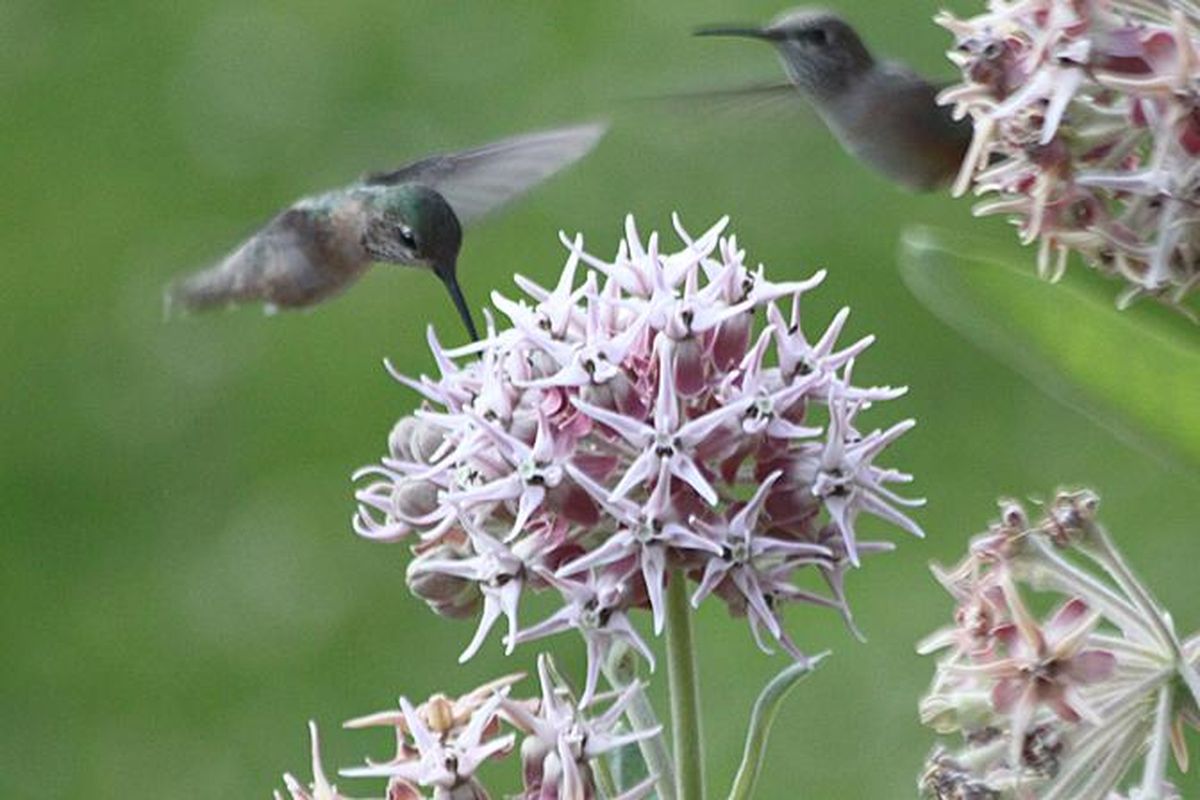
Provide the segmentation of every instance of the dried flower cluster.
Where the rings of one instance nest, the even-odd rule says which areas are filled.
[[[920,706],[922,720],[941,734],[957,734],[961,741],[955,750],[940,744],[931,755],[919,784],[926,796],[937,798],[1015,798],[1170,798],[1173,792],[1166,775],[1169,750],[1183,769],[1188,764],[1182,724],[1198,722],[1200,636],[1181,644],[1169,619],[1126,565],[1095,517],[1098,500],[1092,492],[1060,493],[1042,521],[1032,526],[1021,507],[1011,502],[1002,503],[1002,519],[973,541],[966,559],[950,571],[935,567],[933,572],[957,602],[953,625],[935,632],[917,647],[922,654],[943,651],[932,686]],[[1042,620],[1031,609],[1035,591],[1057,594],[1061,603]],[[1129,794],[1116,795],[1142,758],[1143,774]]]
[[[546,656],[539,659],[540,699],[512,699],[509,692],[524,676],[505,676],[456,699],[436,694],[417,707],[402,696],[397,709],[347,721],[346,728],[384,727],[396,732],[396,752],[388,758],[341,771],[343,776],[387,778],[385,800],[487,800],[490,796],[475,774],[486,761],[505,758],[516,752],[517,735],[523,736],[520,752],[524,789],[516,797],[522,800],[586,800],[597,796],[597,784],[592,765],[595,759],[660,733],[657,728],[628,733],[618,732],[618,723],[640,686],[632,685],[613,698],[600,698],[587,709],[576,702]],[[311,722],[313,783],[307,787],[290,774],[283,776],[292,800],[349,800],[328,781],[321,760],[316,726]],[[648,796],[653,787],[654,775],[619,794],[607,793],[616,800],[636,800]],[[602,710],[592,708],[601,702],[608,706]]]
[[[800,282],[770,283],[762,266],[748,268],[734,238],[722,238],[724,219],[694,241],[675,220],[684,249],[662,255],[656,233],[644,244],[629,218],[625,238],[611,263],[584,253],[581,237],[563,240],[570,253],[557,285],[550,290],[517,275],[529,301],[491,298],[510,325],[499,331],[491,317],[483,341],[448,352],[429,334],[440,376],[398,379],[424,396],[423,407],[395,425],[383,464],[361,470],[355,530],[372,540],[409,541],[416,556],[408,568],[408,587],[444,617],[479,616],[478,628],[461,657],[471,658],[500,618],[507,622],[506,648],[573,628],[587,641],[588,670],[581,701],[591,702],[602,663],[615,643],[624,643],[653,664],[652,652],[630,621],[631,611],[649,606],[657,634],[664,626],[667,581],[696,580],[692,604],[714,595],[747,620],[761,647],[773,640],[799,660],[805,657],[781,625],[780,612],[790,602],[814,603],[839,610],[850,622],[842,576],[862,555],[891,548],[885,543],[858,540],[858,515],[868,513],[920,536],[920,528],[898,508],[920,502],[898,498],[887,486],[911,477],[874,463],[886,447],[914,425],[910,419],[886,429],[862,430],[860,418],[872,404],[898,397],[904,389],[858,387],[850,381],[854,359],[872,343],[871,336],[839,349],[836,342],[849,313],[843,308],[823,334],[811,340],[800,327],[800,296],[821,282],[823,273]],[[522,595],[542,590],[556,592],[563,603],[550,617],[532,625],[517,621]],[[830,588],[828,595],[801,589],[793,580],[799,570],[818,570]],[[776,304],[790,299],[790,317]]]
[[[1040,240],[1039,273],[1057,278],[1065,269],[1070,251],[1078,252],[1091,266],[1129,282],[1119,305],[1146,294],[1179,306],[1200,282],[1200,60],[1200,7],[1190,0],[990,0],[987,13],[963,21],[945,12],[936,19],[956,37],[950,56],[963,70],[963,82],[944,91],[940,100],[973,119],[976,134],[954,190],[960,194],[973,185],[975,193],[1000,195],[977,206],[977,214],[1008,214],[1017,221],[1024,243]]]

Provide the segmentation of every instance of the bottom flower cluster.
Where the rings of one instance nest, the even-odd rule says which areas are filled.
[[[934,633],[917,646],[920,653],[943,652],[931,688],[919,707],[923,722],[941,734],[956,734],[960,744],[938,744],[930,756],[919,782],[923,795],[941,800],[1076,800],[1080,798],[1164,800],[1179,796],[1166,776],[1170,751],[1182,770],[1188,765],[1183,725],[1198,725],[1200,636],[1181,643],[1165,613],[1135,576],[1095,518],[1099,498],[1087,491],[1059,494],[1042,520],[1031,525],[1023,508],[1012,502],[1002,503],[1002,519],[972,541],[968,556],[953,569],[933,568],[936,577],[958,602],[953,624]],[[1031,609],[1045,605],[1046,593],[1057,597],[1058,605],[1042,619]],[[1131,777],[1141,761],[1141,778]]]
[[[491,796],[477,777],[476,772],[489,760],[503,759],[517,752],[517,736],[524,737],[519,748],[524,789],[513,797],[523,800],[589,800],[600,795],[596,787],[607,773],[598,768],[596,760],[660,734],[659,727],[623,733],[621,719],[643,688],[637,682],[614,694],[598,696],[586,705],[580,704],[547,655],[540,656],[538,664],[541,693],[538,699],[514,699],[510,690],[525,677],[521,673],[500,678],[454,700],[438,693],[417,707],[401,696],[398,708],[345,722],[347,728],[387,727],[396,731],[396,753],[382,761],[367,760],[365,765],[341,770],[341,776],[386,778],[386,800],[485,800]],[[348,800],[327,778],[321,761],[316,724],[311,723],[313,781],[307,787],[289,773],[283,777],[291,800]],[[650,776],[623,791],[608,784],[603,795],[620,800],[636,800],[650,795],[657,776]]]

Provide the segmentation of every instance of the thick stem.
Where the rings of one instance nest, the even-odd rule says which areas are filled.
[[[687,582],[683,573],[677,569],[671,574],[667,591],[666,629],[672,736],[676,774],[676,789],[678,800],[703,800],[704,794],[702,741],[700,728],[698,679],[692,629],[692,614],[687,595]]]
[[[604,664],[604,673],[611,686],[618,691],[626,690],[631,685],[635,686],[633,698],[626,711],[626,718],[633,731],[649,730],[660,726],[657,715],[638,678],[635,659],[631,651],[625,649]],[[664,738],[661,734],[638,741],[639,748],[649,774],[655,777],[656,794],[659,800],[676,800],[675,783],[675,773]]]

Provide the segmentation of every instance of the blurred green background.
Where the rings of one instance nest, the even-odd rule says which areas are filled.
[[[530,648],[504,660],[496,641],[465,668],[453,665],[473,626],[439,621],[403,590],[404,549],[358,541],[350,531],[351,470],[380,456],[390,424],[415,401],[383,374],[384,355],[411,373],[431,368],[422,333],[429,320],[455,341],[461,328],[437,281],[414,271],[378,269],[351,293],[311,313],[265,317],[254,309],[163,324],[159,290],[174,274],[212,261],[288,201],[373,168],[548,125],[607,115],[615,129],[592,158],[470,234],[460,264],[465,291],[476,308],[515,271],[548,281],[564,260],[556,232],[582,230],[595,252],[613,250],[626,212],[666,234],[673,209],[696,231],[728,212],[741,242],[777,276],[803,276],[824,265],[831,276],[806,305],[811,330],[848,303],[852,335],[879,335],[857,372],[866,381],[911,384],[910,395],[875,412],[878,425],[912,414],[921,425],[888,453],[890,463],[917,474],[928,541],[909,540],[850,579],[854,605],[870,644],[854,643],[833,614],[800,608],[788,622],[807,649],[834,648],[833,660],[789,698],[773,738],[761,797],[908,797],[931,741],[914,711],[934,665],[914,655],[912,642],[950,617],[950,603],[925,571],[928,560],[954,560],[992,514],[997,495],[1045,496],[1062,482],[1095,486],[1119,541],[1186,631],[1200,624],[1196,474],[1123,443],[973,349],[911,299],[894,267],[901,226],[922,221],[1010,240],[1002,223],[971,221],[968,203],[902,193],[848,159],[821,127],[790,111],[658,106],[631,99],[776,77],[773,54],[752,43],[691,39],[698,22],[767,19],[781,7],[767,2],[310,2],[6,2],[0,6],[0,242],[4,393],[0,442],[0,797],[267,797],[284,769],[307,775],[305,719],[323,724],[327,764],[345,766],[382,747],[380,738],[337,730],[339,720],[440,689],[453,692],[533,662]],[[782,662],[756,652],[744,624],[711,607],[698,622],[710,783],[716,791],[731,779],[752,697]],[[838,2],[876,48],[948,78],[945,33],[929,22],[937,3]],[[571,671],[581,666],[579,643],[565,636],[553,643]]]

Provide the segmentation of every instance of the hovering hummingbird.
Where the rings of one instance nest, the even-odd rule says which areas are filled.
[[[166,305],[196,310],[256,301],[264,303],[267,309],[308,307],[344,291],[376,261],[428,268],[444,283],[472,339],[479,337],[455,275],[464,226],[589,153],[606,131],[606,125],[593,123],[516,136],[473,149],[430,157],[389,171],[372,173],[346,187],[303,198],[280,213],[217,265],[179,280],[166,290]]]
[[[697,29],[697,36],[734,36],[758,39],[773,44],[791,83],[746,89],[751,93],[774,93],[782,89],[797,91],[808,100],[846,150],[891,179],[913,190],[931,190],[954,179],[970,143],[972,132],[970,121],[952,119],[950,110],[936,103],[939,88],[901,63],[876,60],[853,27],[838,15],[825,9],[801,8],[786,11],[766,26],[710,26]]]

